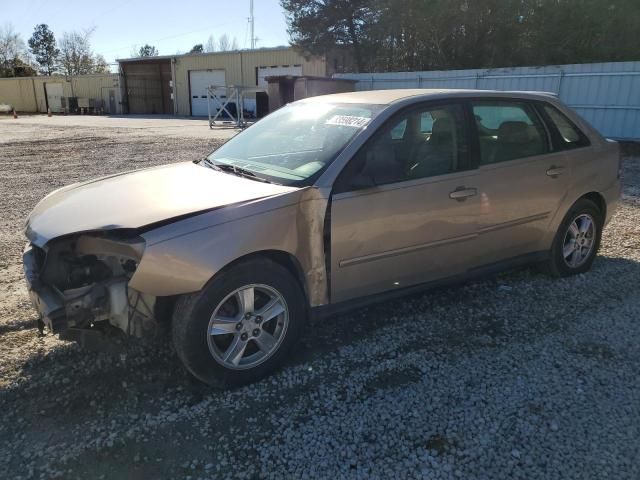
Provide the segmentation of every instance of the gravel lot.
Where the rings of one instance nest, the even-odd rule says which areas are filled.
[[[628,157],[625,162],[625,194],[623,204],[605,233],[601,251],[591,273],[567,279],[556,280],[528,269],[484,281],[415,296],[313,324],[285,369],[260,383],[230,392],[215,392],[188,379],[167,341],[105,342],[98,351],[85,350],[50,335],[39,336],[21,275],[22,221],[41,196],[59,186],[113,172],[200,157],[220,143],[214,139],[130,134],[127,128],[43,126],[0,120],[0,399],[0,478],[368,478],[563,479],[640,479],[640,171],[640,158]]]

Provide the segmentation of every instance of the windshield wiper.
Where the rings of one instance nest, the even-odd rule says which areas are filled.
[[[221,171],[227,172],[243,177],[262,182],[267,183],[275,183],[257,175],[253,172],[244,168],[229,164],[217,162],[219,163],[215,163],[207,158],[202,160],[209,166],[214,169]]]
[[[252,171],[233,165],[221,163],[215,163],[214,166],[220,170],[230,172],[235,174],[235,175],[266,183],[273,183],[268,180],[255,174]]]

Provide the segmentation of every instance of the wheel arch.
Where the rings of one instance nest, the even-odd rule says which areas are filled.
[[[257,258],[265,258],[281,266],[290,272],[301,288],[304,294],[305,303],[309,309],[310,304],[308,286],[301,263],[293,254],[282,250],[268,249],[249,253],[241,256],[231,261],[217,272],[209,281],[212,281],[218,275],[231,269],[237,264]]]
[[[603,223],[606,218],[607,212],[607,206],[606,201],[604,197],[600,192],[592,191],[581,196],[576,202],[581,199],[586,199],[592,201],[598,208],[602,214]]]
[[[557,210],[548,226],[548,231],[543,240],[540,246],[540,251],[545,251],[551,248],[557,232],[562,222],[567,214],[574,206],[578,202],[582,199],[587,199],[594,203],[602,213],[602,219],[604,223],[605,221],[607,213],[607,205],[605,197],[599,191],[591,191],[576,197],[570,196],[565,198],[562,204]]]

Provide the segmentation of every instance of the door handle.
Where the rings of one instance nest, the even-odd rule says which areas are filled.
[[[562,167],[551,166],[546,172],[546,175],[555,178],[562,174],[566,168]]]
[[[476,188],[469,188],[462,186],[464,187],[457,187],[454,191],[450,192],[449,197],[458,201],[462,201],[466,200],[466,198],[474,196],[478,193]]]

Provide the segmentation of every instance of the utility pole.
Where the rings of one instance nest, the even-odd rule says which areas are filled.
[[[254,48],[255,50],[256,39],[254,33],[254,25],[255,21],[254,16],[254,1],[250,0],[250,15],[249,19],[250,27],[250,35],[251,40],[250,42],[252,51]]]

